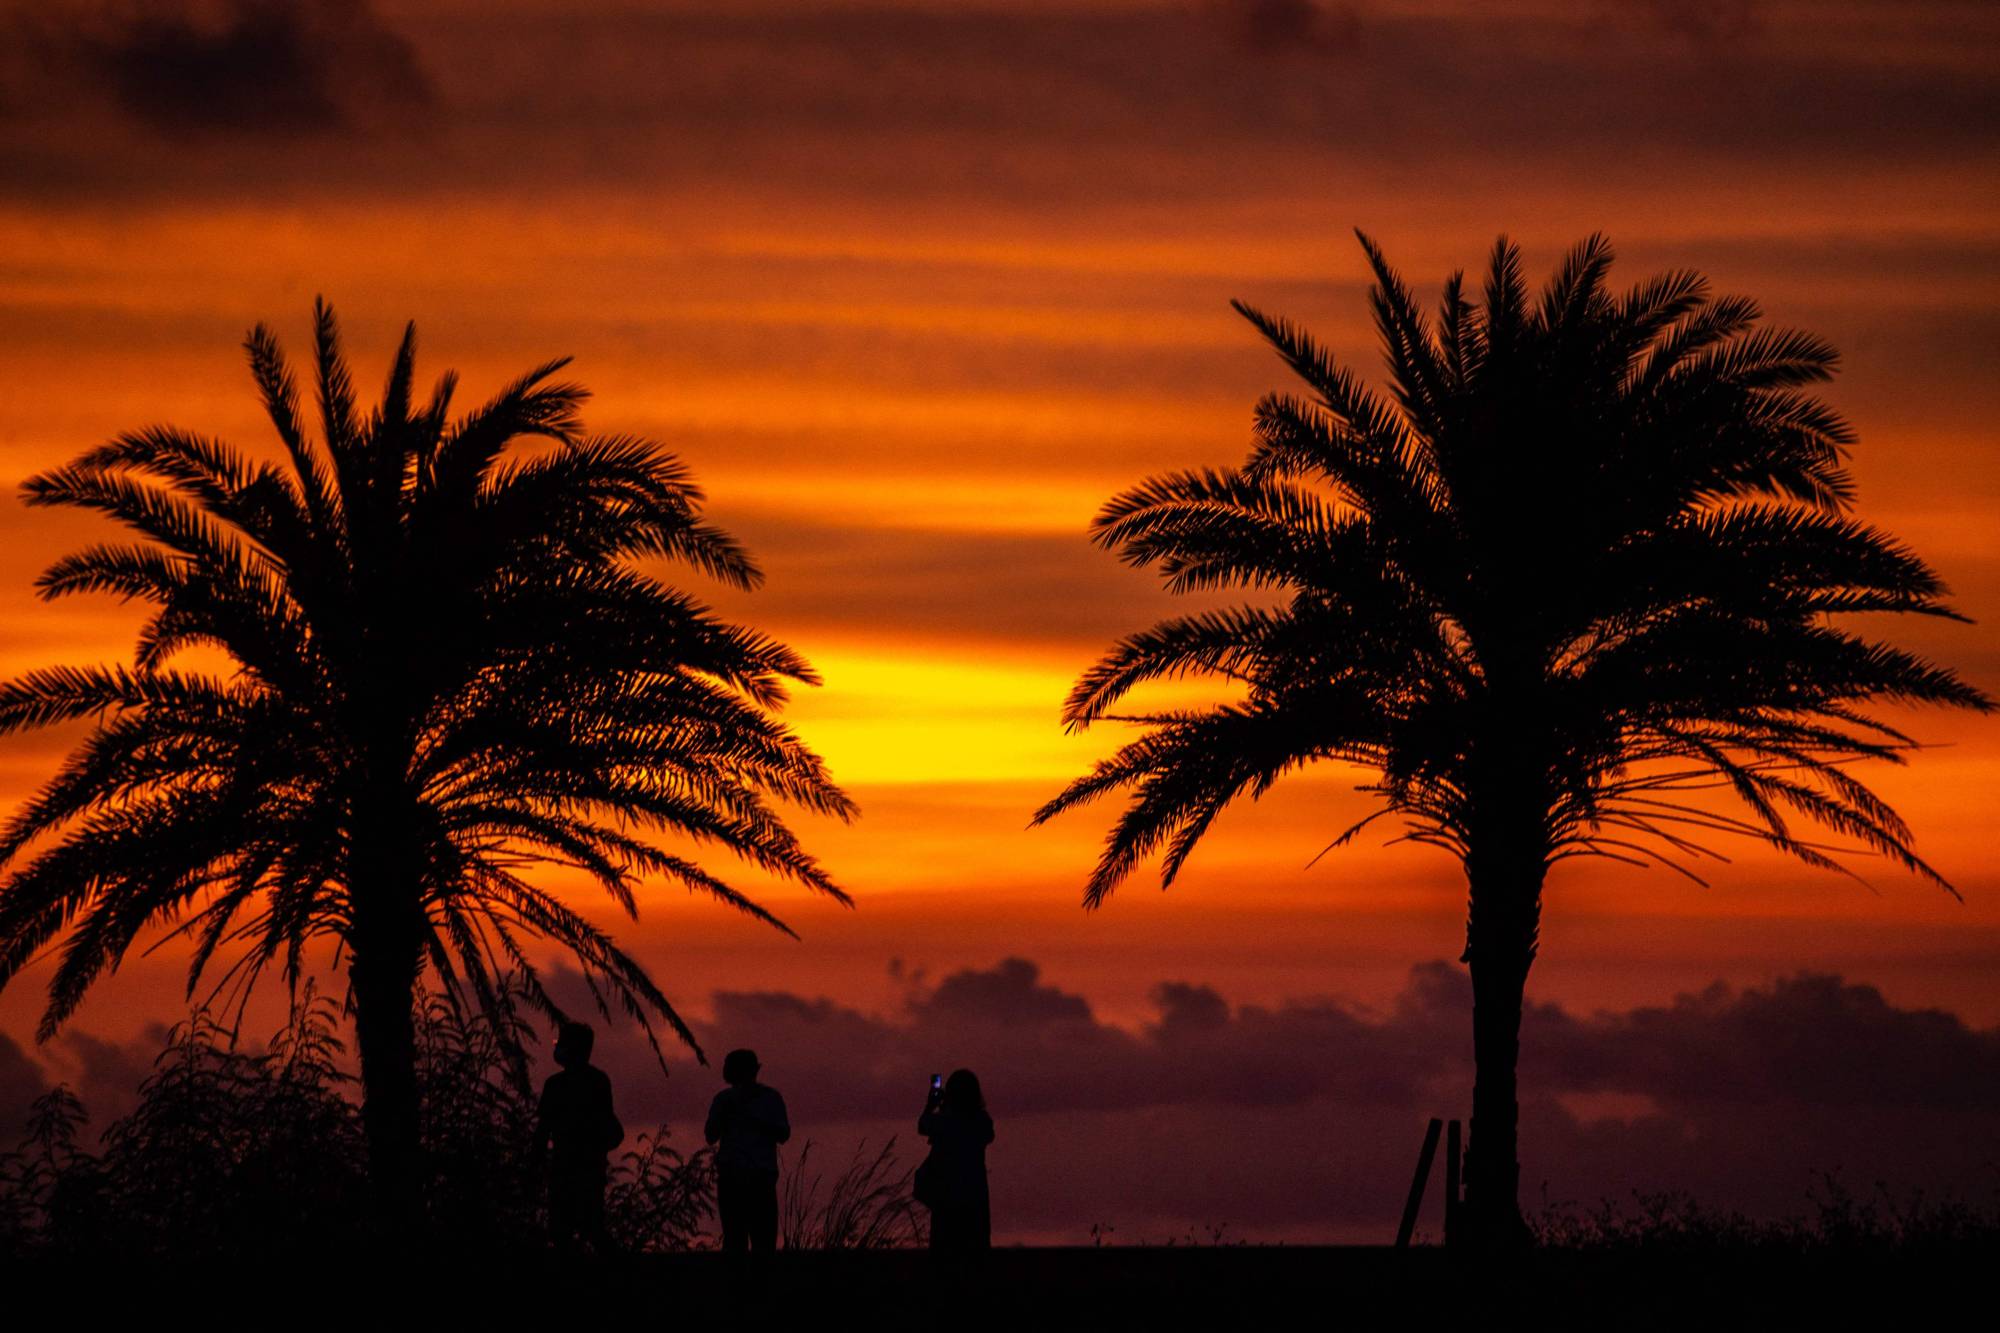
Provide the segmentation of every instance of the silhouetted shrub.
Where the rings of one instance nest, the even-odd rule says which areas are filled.
[[[614,1166],[607,1194],[607,1227],[620,1248],[632,1252],[655,1252],[707,1247],[715,1240],[705,1229],[714,1212],[715,1188],[712,1153],[705,1148],[686,1158],[666,1144],[667,1130],[663,1126],[653,1133],[639,1133]]]
[[[248,1054],[203,1011],[174,1028],[134,1111],[104,1131],[99,1169],[112,1205],[105,1212],[103,1241],[128,1251],[259,1249],[277,1243],[324,1241],[356,1227],[364,1200],[365,1162],[357,1116],[340,1092],[346,1079],[336,1062],[342,1050],[333,1003],[307,989],[285,1028],[262,1054]]]
[[[928,1237],[928,1214],[912,1197],[911,1179],[915,1167],[902,1167],[896,1158],[894,1136],[870,1157],[865,1140],[858,1144],[848,1163],[830,1178],[813,1169],[813,1143],[806,1142],[786,1175],[781,1207],[782,1245],[788,1249],[877,1249],[924,1245]]]
[[[105,1193],[103,1177],[97,1160],[78,1146],[79,1135],[88,1118],[80,1101],[65,1087],[56,1087],[33,1101],[26,1137],[18,1149],[0,1156],[0,1248],[12,1254],[34,1247],[37,1242],[63,1244],[101,1232]]]
[[[1870,1196],[1857,1195],[1829,1173],[1809,1195],[1807,1211],[1777,1219],[1755,1218],[1741,1212],[1705,1206],[1684,1191],[1635,1192],[1629,1204],[1606,1199],[1588,1210],[1569,1204],[1546,1204],[1532,1224],[1542,1245],[1564,1249],[1601,1251],[1624,1250],[1711,1252],[1947,1252],[1976,1249],[1990,1251],[2000,1240],[2000,1180],[1985,1203],[1958,1198],[1935,1198],[1920,1191],[1898,1192],[1880,1183]]]
[[[133,1112],[107,1126],[94,1151],[84,1143],[88,1114],[73,1092],[59,1087],[35,1101],[25,1141],[0,1157],[0,1248],[8,1252],[153,1254],[264,1253],[360,1240],[370,1219],[365,1143],[335,1003],[307,987],[283,1028],[261,1053],[248,1052],[205,1011],[174,1027]],[[544,1232],[542,1164],[534,1150],[536,1106],[525,1051],[533,1036],[524,1029],[501,1031],[436,996],[425,996],[419,1012],[417,1052],[425,1173],[425,1219],[433,1245],[444,1249],[540,1246]],[[613,1163],[607,1200],[609,1226],[621,1245],[641,1252],[704,1245],[714,1192],[709,1152],[679,1155],[662,1127],[640,1136]]]

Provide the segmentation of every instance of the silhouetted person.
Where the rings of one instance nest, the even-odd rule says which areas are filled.
[[[929,1140],[931,1151],[924,1168],[927,1177],[924,1201],[931,1211],[930,1247],[940,1251],[973,1251],[991,1248],[990,1201],[984,1149],[994,1140],[994,1128],[975,1073],[959,1068],[928,1101],[918,1124],[918,1132]]]
[[[614,1113],[611,1083],[605,1072],[589,1063],[594,1044],[594,1031],[583,1023],[566,1023],[562,1027],[552,1053],[561,1068],[546,1080],[540,1100],[536,1147],[548,1153],[548,1215],[552,1241],[565,1248],[579,1236],[601,1253],[613,1248],[605,1226],[605,1198],[609,1154],[623,1140],[624,1130]]]
[[[791,1131],[783,1099],[777,1091],[756,1081],[760,1068],[755,1052],[741,1048],[726,1055],[722,1071],[728,1086],[714,1097],[704,1127],[705,1140],[717,1146],[718,1211],[724,1252],[774,1252],[777,1242],[778,1220],[777,1187],[778,1173],[777,1146],[788,1141]]]

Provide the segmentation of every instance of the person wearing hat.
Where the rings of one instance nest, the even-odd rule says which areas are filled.
[[[727,1086],[713,1099],[704,1127],[705,1140],[716,1147],[718,1206],[724,1252],[770,1252],[776,1249],[778,1225],[777,1187],[778,1173],[777,1147],[789,1139],[791,1131],[784,1102],[777,1090],[757,1082],[761,1066],[752,1050],[738,1049],[725,1056],[722,1071]]]

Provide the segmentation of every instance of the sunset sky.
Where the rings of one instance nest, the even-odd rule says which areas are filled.
[[[1396,1107],[1352,1129],[1404,1173],[1425,1115],[1459,1113],[1462,1025],[1440,1024],[1446,1063],[1356,1093],[1346,1022],[1389,1051],[1457,997],[1462,939],[1463,877],[1439,852],[1364,844],[1306,864],[1366,807],[1345,770],[1302,778],[1222,820],[1171,892],[1142,875],[1095,914],[1078,902],[1110,809],[1027,831],[1028,814],[1118,736],[1065,737],[1056,716],[1069,682],[1102,647],[1171,609],[1153,581],[1088,544],[1085,524],[1107,495],[1154,471],[1239,460],[1257,394],[1284,385],[1283,368],[1227,305],[1235,297],[1303,321],[1364,374],[1376,375],[1357,225],[1426,293],[1510,234],[1538,277],[1589,231],[1613,238],[1620,285],[1686,265],[1843,351],[1830,398],[1856,425],[1860,510],[1934,563],[1975,625],[1916,623],[1889,632],[2000,692],[2000,9],[1972,0],[1528,0],[1505,7],[1447,0],[822,0],[38,3],[0,9],[0,491],[126,428],[164,421],[267,449],[238,342],[261,319],[303,350],[315,293],[337,306],[364,384],[377,382],[403,320],[418,321],[422,372],[460,371],[469,402],[550,355],[573,354],[594,431],[648,434],[682,454],[769,579],[751,595],[701,587],[719,608],[803,650],[826,678],[788,711],[864,809],[853,827],[800,825],[857,903],[853,911],[770,888],[798,943],[704,901],[662,891],[621,931],[716,1047],[836,1033],[869,1076],[822,1104],[847,1126],[901,1121],[887,1093],[951,1059],[954,996],[1046,1003],[1062,1039],[973,1041],[1001,1126],[994,1190],[1003,1233],[1081,1237],[1096,1215],[1049,1184],[1074,1165],[1056,1149],[1016,1150],[1017,1217],[1001,1180],[1011,1111],[1082,1153],[1128,1113],[1179,1154],[1242,1130],[1214,1071],[1303,1090],[1258,1103],[1261,1117],[1354,1103]],[[1860,858],[1866,887],[1742,847],[1706,890],[1664,872],[1569,862],[1553,875],[1531,998],[1552,1007],[1527,1057],[1554,1072],[1589,1040],[1618,1048],[1656,1011],[1722,1042],[1794,1002],[1955,1035],[1967,1071],[1910,1114],[1952,1125],[2000,1075],[2000,860],[1992,834],[2000,719],[1920,714],[1909,724],[1936,749],[1875,778],[1964,900]],[[0,504],[0,670],[128,659],[134,612],[106,599],[38,604],[30,582],[57,555],[108,534],[94,518]],[[35,1049],[38,971],[0,993],[0,1075],[116,1083],[147,1026],[180,1013],[180,955],[166,949],[101,986],[63,1040]],[[1664,1106],[1660,1067],[1623,1083],[1576,1076],[1561,1114],[1528,1112],[1525,1181],[1588,1161],[1577,1186],[1621,1187],[1605,1136]],[[1345,1234],[1382,1210],[1300,1211],[1251,1167],[1199,1197],[1132,1202],[1135,1229],[1231,1216],[1259,1235]],[[0,746],[0,804],[31,791],[79,731]],[[1064,1099],[1051,1068],[1138,1088],[1186,1079],[1190,1094]],[[633,1062],[628,1097],[682,1116],[711,1076],[681,1061],[673,1097],[645,1091]],[[1176,1048],[1172,1017],[1205,1014],[1203,995],[1225,1004],[1221,1046]],[[1802,970],[1879,988],[1880,1011],[1853,991],[1776,986]],[[801,1119],[814,1088],[766,1054]],[[1769,1106],[1807,1096],[1774,1082]]]

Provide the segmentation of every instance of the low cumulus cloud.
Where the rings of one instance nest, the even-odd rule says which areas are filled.
[[[24,1133],[31,1103],[48,1089],[48,1082],[41,1066],[9,1035],[0,1032],[0,1151],[11,1145]]]

